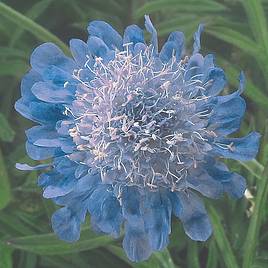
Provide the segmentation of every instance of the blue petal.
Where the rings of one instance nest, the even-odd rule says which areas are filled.
[[[229,158],[242,161],[247,161],[253,159],[256,155],[258,151],[259,145],[260,134],[256,132],[253,132],[242,138],[216,138],[214,144],[212,144],[213,148],[213,152],[217,154],[226,158]]]
[[[87,44],[88,44],[89,50],[91,54],[95,56],[100,57],[106,62],[107,62],[113,59],[115,54],[114,51],[110,50],[107,45],[103,42],[103,40],[97,37],[91,36],[93,37],[89,37]]]
[[[52,227],[54,231],[60,239],[67,241],[72,242],[79,240],[80,236],[80,222],[79,220],[69,208],[65,207],[64,207],[55,212],[52,216]]]
[[[188,187],[198,191],[204,195],[210,198],[219,198],[223,193],[223,188],[222,183],[212,178],[205,170],[201,169],[195,169],[193,170],[192,170],[187,178],[187,183]]]
[[[147,234],[150,241],[151,248],[154,250],[162,250],[168,245],[169,241],[169,234],[171,230],[171,212],[172,208],[170,200],[166,197],[162,195],[158,192],[154,193],[155,192],[148,192],[146,201],[148,208],[144,210],[143,215],[145,225],[145,229]]]
[[[122,199],[122,211],[124,218],[131,222],[133,224],[137,221],[139,221],[141,214],[140,208],[140,204],[142,201],[142,197],[137,187],[133,186],[127,187],[129,186],[127,186],[122,189],[121,197]]]
[[[209,120],[209,124],[208,128],[215,131],[217,134],[226,135],[230,134],[238,130],[240,126],[241,121],[244,114],[245,113],[246,105],[245,100],[240,97],[235,97],[223,103],[219,103],[219,104],[215,106],[213,113],[210,118]]]
[[[203,74],[203,70],[202,70],[204,63],[204,59],[202,55],[198,53],[197,53],[190,57],[190,58],[187,64],[185,72],[185,80],[188,81],[192,79],[196,80],[197,79],[202,80],[204,75]]]
[[[240,175],[236,173],[232,173],[232,175],[229,182],[225,182],[223,183],[224,191],[228,193],[232,198],[239,198],[243,197],[244,194],[246,189],[246,182],[245,178]]]
[[[176,32],[172,32],[169,37],[167,41],[163,46],[159,55],[161,60],[166,63],[170,60],[173,55],[173,53],[178,61],[179,59],[180,61],[183,50],[184,44],[184,40],[185,38],[183,33],[178,31]]]
[[[75,67],[74,61],[71,59],[65,56],[63,53],[55,44],[51,43],[44,43],[36,48],[33,52],[31,56],[30,63],[34,70],[41,74],[50,66],[53,65],[65,71],[72,72],[72,71]]]
[[[89,59],[87,58],[89,53],[88,49],[88,45],[83,41],[79,39],[71,39],[70,42],[70,48],[72,55],[74,58],[76,62],[79,66],[84,66],[85,62]]]
[[[71,192],[76,184],[76,179],[73,177],[65,177],[57,176],[53,182],[53,184],[49,185],[44,189],[43,196],[44,197],[50,199],[48,198],[53,198],[66,195],[67,194]]]
[[[123,40],[123,44],[130,44],[130,43],[132,44],[127,46],[130,48],[131,52],[132,51],[136,44],[144,44],[145,40],[144,39],[143,30],[139,27],[136,25],[129,25],[125,30]],[[136,49],[137,50],[137,46]],[[137,51],[135,52],[137,53]]]
[[[57,104],[53,104],[40,102],[31,102],[29,106],[30,118],[31,116],[32,120],[42,124],[53,125],[58,121],[63,119],[67,117],[64,114],[65,108],[61,105]]]
[[[33,170],[38,170],[50,167],[52,165],[50,164],[42,164],[35,166],[31,166],[27,164],[16,163],[16,167],[17,169],[25,171],[26,170],[32,171]]]
[[[116,48],[120,50],[121,50],[122,46],[122,38],[118,32],[109,24],[103,21],[94,21],[90,23],[88,27],[88,31],[90,36],[94,36],[99,38],[103,40],[104,42],[109,48],[114,50]]]
[[[37,82],[42,81],[42,79],[41,75],[32,69],[23,77],[21,84],[21,94],[24,101],[32,101],[36,100],[36,97],[32,94],[31,89],[33,85]]]
[[[59,156],[63,154],[63,152],[58,148],[52,148],[40,147],[33,144],[29,142],[26,142],[26,149],[28,156],[34,160],[44,160],[50,158],[54,156]]]
[[[92,194],[89,199],[88,204],[88,209],[91,215],[91,217],[94,223],[101,231],[112,235],[115,237],[119,237],[120,233],[120,227],[123,219],[122,217],[120,204],[116,197],[113,194],[111,190],[109,185],[99,185],[96,189]]]
[[[132,225],[131,222],[126,222],[125,227],[125,235],[123,241],[123,247],[127,255],[130,260],[136,262],[143,261],[149,258],[152,253],[152,249],[151,249],[148,237],[145,231],[143,223],[141,223],[138,225]]]
[[[200,24],[198,28],[197,32],[195,32],[194,37],[193,52],[193,54],[195,54],[199,52],[201,48],[200,40],[201,34],[202,33],[204,29],[204,25],[202,24]]]
[[[53,138],[58,138],[58,135],[56,131],[52,128],[45,126],[35,126],[27,130],[26,131],[26,135],[28,139],[29,142],[34,143],[36,140],[44,138],[55,139]]]
[[[180,215],[182,211],[182,207],[181,206],[180,201],[176,193],[174,192],[170,192],[169,190],[169,198],[171,202],[172,206],[172,212],[176,217],[180,217],[178,216]]]
[[[206,241],[210,236],[212,232],[212,227],[206,211],[201,199],[191,191],[187,191],[187,193],[182,192],[178,192],[179,199],[182,205],[182,212],[180,216],[181,221],[182,221],[185,232],[192,240],[201,241]]]
[[[158,52],[158,43],[157,32],[152,23],[149,16],[147,15],[145,15],[145,25],[146,29],[151,35],[151,42],[153,46],[153,50],[156,55]]]
[[[226,79],[224,71],[220,68],[213,68],[209,71],[207,79],[208,85],[204,94],[208,96],[215,96],[219,94],[224,88],[226,84]],[[204,63],[205,65],[205,62]],[[211,82],[208,82],[209,81]]]
[[[46,82],[36,82],[32,88],[32,92],[38,99],[46,102],[55,103],[71,103],[74,98],[74,94],[66,88],[64,88],[58,87],[50,83]]]

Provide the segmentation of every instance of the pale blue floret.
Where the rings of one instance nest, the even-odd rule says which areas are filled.
[[[33,51],[30,62],[32,69],[23,79],[21,85],[21,98],[16,102],[15,109],[25,117],[38,124],[27,131],[26,151],[33,160],[53,159],[51,163],[33,167],[23,164],[17,164],[17,168],[24,170],[47,169],[39,178],[39,185],[44,189],[43,196],[52,199],[57,205],[62,206],[52,217],[52,227],[60,239],[72,242],[80,238],[80,227],[89,212],[93,230],[119,237],[123,225],[124,231],[123,247],[129,259],[133,261],[141,261],[149,258],[153,251],[161,250],[168,246],[172,215],[180,219],[186,234],[193,240],[204,241],[210,237],[212,230],[210,221],[200,196],[219,198],[225,193],[234,198],[242,197],[246,188],[245,179],[240,175],[230,171],[220,160],[226,158],[243,161],[251,160],[256,156],[259,145],[259,133],[253,132],[242,138],[227,137],[238,130],[246,107],[244,99],[240,95],[244,89],[245,79],[241,72],[239,89],[231,95],[219,96],[226,84],[225,72],[214,64],[214,57],[210,54],[203,57],[200,53],[200,36],[204,26],[200,25],[194,36],[193,55],[189,57],[184,56],[184,34],[178,31],[170,34],[166,42],[159,51],[156,31],[149,17],[145,15],[145,28],[151,35],[151,42],[147,45],[144,38],[143,30],[136,25],[128,26],[122,36],[107,23],[102,21],[92,21],[88,27],[89,37],[86,43],[78,39],[71,39],[70,48],[73,58],[68,57],[55,45],[51,43],[42,44]]]

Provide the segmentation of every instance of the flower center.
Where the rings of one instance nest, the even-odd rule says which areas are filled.
[[[206,142],[204,126],[207,122],[208,111],[197,112],[200,100],[204,101],[206,97],[194,92],[199,86],[198,93],[204,85],[197,75],[186,82],[185,77],[185,65],[187,60],[178,62],[174,56],[168,64],[162,63],[160,59],[154,56],[152,51],[149,47],[134,54],[129,52],[129,47],[124,51],[116,52],[113,59],[106,63],[99,57],[91,64],[89,59],[84,68],[74,72],[74,77],[80,82],[77,89],[76,98],[71,109],[74,116],[76,124],[69,132],[77,146],[77,150],[84,154],[83,163],[100,172],[103,182],[148,187],[152,190],[162,187],[167,187],[174,191],[184,189],[188,169],[196,166],[198,161],[202,160],[206,151],[210,149]],[[93,79],[86,79],[92,74]]]

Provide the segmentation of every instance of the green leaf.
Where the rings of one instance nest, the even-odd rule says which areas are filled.
[[[31,19],[34,20],[36,20],[48,7],[51,4],[52,0],[42,0],[44,1],[39,1],[35,4],[32,6],[30,10],[26,12],[26,16]],[[9,47],[13,47],[19,39],[23,33],[24,28],[19,28],[13,33],[12,38],[9,43]]]
[[[9,47],[0,47],[0,57],[13,57],[20,58],[26,60],[27,58],[27,53],[24,53],[26,52],[18,49],[17,49]]]
[[[252,31],[256,38],[260,43],[266,51],[266,52],[268,56],[268,41],[267,43],[268,38],[268,34],[266,16],[264,10],[262,6],[261,0],[253,0],[255,1],[249,0],[245,0],[241,1],[244,7],[247,14],[250,26]]]
[[[177,9],[180,12],[189,12],[194,14],[196,11],[201,12],[216,12],[225,10],[226,8],[225,6],[221,4],[214,1],[208,0],[202,0],[202,2],[198,0],[179,0],[181,1],[175,0],[154,0],[156,1],[151,1],[146,3],[140,8],[136,10],[135,17],[138,18],[142,17],[145,14],[151,14],[151,13],[159,11],[172,9],[173,11]]]
[[[106,248],[115,255],[127,263],[132,267],[135,268],[176,268],[175,264],[173,263],[172,259],[168,250],[166,249],[162,251],[153,253],[149,260],[142,262],[138,263],[134,263],[129,260],[126,255],[123,249],[120,247],[114,245],[110,245]]]
[[[254,160],[245,162],[239,161],[240,164],[249,171],[249,173],[256,177],[256,178],[261,179],[262,173],[264,169],[263,165],[261,165],[255,158]]]
[[[201,267],[199,265],[198,248],[198,245],[196,241],[191,241],[189,238],[188,242],[187,253],[187,266],[193,268],[197,268]]]
[[[0,61],[0,76],[10,75],[19,78],[27,71],[28,67],[27,63],[25,61],[19,60],[7,60],[3,61]]]
[[[250,220],[250,222],[247,235],[244,244],[243,264],[243,268],[251,268],[256,254],[256,249],[257,243],[259,240],[259,234],[261,222],[263,214],[263,210],[265,207],[266,202],[267,198],[268,184],[268,165],[266,165],[262,175],[262,179],[258,181],[257,186],[257,192],[255,202],[254,210]]]
[[[260,88],[259,88],[248,79],[246,82],[246,88],[244,92],[244,94],[248,97],[254,102],[262,106],[263,107],[268,108],[268,97],[262,92]],[[237,67],[233,67],[233,65],[229,63],[225,60],[222,58],[218,57],[216,61],[220,63],[220,65],[225,66],[225,71],[229,80],[231,84],[236,85],[238,80],[239,70],[238,72]]]
[[[92,232],[89,228],[85,228],[81,233],[81,237],[80,240],[74,243],[70,243],[59,240],[54,234],[50,234],[34,235],[9,239],[6,243],[9,247],[19,249],[30,252],[42,255],[55,255],[66,254],[88,250],[94,249],[100,247],[110,244],[116,240],[108,236],[104,235],[99,235]]]
[[[59,46],[66,54],[69,54],[69,48],[60,39],[50,32],[29,18],[18,12],[4,3],[0,2],[0,15],[11,21],[17,25],[17,26],[30,32],[37,38],[41,41],[49,41],[53,42]]]
[[[254,57],[258,55],[259,51],[260,50],[256,49],[257,44],[252,40],[248,37],[233,29],[224,27],[225,26],[211,26],[207,28],[206,27],[206,32],[228,43],[241,49],[242,50],[246,53]]]
[[[15,132],[11,127],[9,123],[6,119],[4,115],[1,112],[0,114],[0,139],[3,141],[8,142],[12,142],[15,136]]]
[[[218,254],[215,241],[214,239],[210,241],[209,246],[208,253],[208,257],[207,261],[206,268],[214,268],[219,266],[217,266],[218,262]]]
[[[5,246],[0,242],[0,268],[12,268],[13,266],[12,256],[12,252],[13,250]]]
[[[11,199],[11,192],[9,180],[8,174],[6,168],[6,167],[1,149],[0,150],[0,210],[6,207],[7,206]]]
[[[213,227],[213,235],[219,249],[220,250],[222,259],[225,264],[227,268],[239,268],[236,258],[229,241],[226,235],[223,227],[221,221],[220,217],[215,209],[210,205],[209,204],[208,208]]]

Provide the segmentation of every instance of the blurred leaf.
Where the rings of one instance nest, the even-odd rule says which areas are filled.
[[[268,108],[268,97],[254,84],[249,80],[247,80],[246,83],[246,88],[244,92],[244,94],[248,97],[254,102],[262,106],[263,107]],[[231,84],[235,85],[237,84],[239,72],[236,67],[229,63],[227,61],[220,57],[218,57],[216,61],[220,63],[220,65],[226,66],[225,71],[229,80]]]
[[[212,222],[213,228],[213,235],[217,244],[218,247],[221,253],[221,256],[227,268],[239,268],[239,266],[235,257],[235,255],[232,249],[228,239],[225,234],[224,228],[223,227],[219,216],[215,209],[210,205],[208,206],[209,210],[209,214]]]
[[[33,20],[34,20],[40,16],[48,7],[52,2],[52,0],[42,0],[33,5],[29,11],[27,11],[25,15]],[[15,32],[13,33],[12,38],[9,43],[9,46],[12,47],[14,46],[20,37],[23,33],[23,29],[21,28],[17,28]]]
[[[9,179],[5,164],[3,156],[1,149],[0,150],[0,210],[6,207],[10,201],[11,199],[11,191],[10,186]]]
[[[262,175],[262,179],[258,181],[257,186],[257,193],[255,201],[254,211],[252,216],[251,217],[249,226],[247,236],[244,243],[244,253],[243,264],[243,268],[251,268],[256,254],[256,249],[257,243],[259,240],[259,234],[261,222],[263,214],[262,212],[265,207],[266,201],[267,201],[268,179],[268,165],[267,165],[264,170]]]
[[[13,268],[12,256],[12,252],[13,250],[5,246],[0,242],[0,268]]]
[[[120,247],[113,245],[109,245],[107,248],[108,250],[118,257],[123,260],[130,265],[135,268],[176,268],[174,263],[173,262],[168,250],[166,249],[162,251],[156,252],[153,253],[149,260],[142,262],[138,263],[134,263],[129,260],[126,255],[123,249]]]
[[[63,241],[59,240],[53,233],[49,234],[35,235],[10,239],[5,243],[10,247],[27,251],[38,254],[45,255],[55,255],[66,254],[88,250],[107,245],[115,241],[114,239],[106,235],[98,235],[93,233],[89,228],[85,228],[81,233],[81,237],[79,241],[74,243],[70,243]]]
[[[0,114],[0,139],[5,142],[9,142],[13,141],[15,134],[14,130],[11,127],[9,123],[6,119],[4,115],[1,112]]]
[[[7,47],[0,47],[0,57],[14,57],[21,58],[25,60],[27,59],[27,54],[23,51],[18,49]]]
[[[214,1],[208,0],[201,0],[203,1],[195,0],[179,0],[181,1],[175,0],[154,0],[156,1],[151,1],[146,3],[140,8],[136,10],[136,12],[135,16],[138,18],[142,17],[145,14],[150,14],[154,12],[163,10],[172,9],[172,10],[177,9],[181,11],[179,12],[188,12],[193,13],[198,12],[215,12],[225,10],[226,8],[225,6],[221,4]]]
[[[254,159],[254,160],[246,162],[243,162],[239,161],[240,164],[247,169],[250,173],[251,174],[256,177],[256,178],[261,179],[262,173],[264,169],[264,168],[258,161]]]
[[[218,256],[215,240],[213,240],[215,239],[211,240],[209,244],[208,257],[207,261],[206,268],[214,268],[219,266],[217,266],[218,262]]]
[[[29,18],[18,12],[13,9],[5,4],[1,2],[0,3],[0,14],[8,19],[17,25],[17,26],[22,28],[32,33],[37,38],[42,41],[49,41],[53,42],[59,46],[66,54],[69,54],[69,48],[57,37],[41,26]]]
[[[199,265],[198,248],[198,245],[196,241],[193,241],[189,239],[188,241],[187,254],[187,266],[193,268],[197,268],[201,267]]]
[[[6,60],[4,61],[0,61],[0,76],[10,75],[13,76],[20,78],[26,72],[28,68],[28,66],[26,62],[21,60]]]
[[[228,28],[223,26],[212,26],[208,28],[205,31],[212,35],[228,43],[237,47],[242,50],[246,53],[252,56],[259,56],[259,50],[256,48],[257,44],[252,40],[248,37],[240,33],[233,29]]]
[[[266,16],[264,10],[262,6],[261,0],[257,0],[251,1],[253,0],[244,0],[240,2],[243,4],[246,11],[251,29],[257,40],[261,43],[263,47],[266,51],[267,54],[268,52],[268,44],[267,39],[268,41],[268,34]]]

